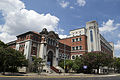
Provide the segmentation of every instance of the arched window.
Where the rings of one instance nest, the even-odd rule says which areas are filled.
[[[76,55],[76,59],[78,56],[79,55]]]
[[[82,57],[82,55],[79,56]]]
[[[75,59],[75,56],[72,56],[72,59]]]

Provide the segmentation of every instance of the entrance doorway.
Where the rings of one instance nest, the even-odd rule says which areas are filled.
[[[49,51],[48,54],[47,62],[49,66],[53,66],[53,52],[51,51]]]

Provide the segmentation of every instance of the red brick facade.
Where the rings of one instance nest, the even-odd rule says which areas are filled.
[[[71,54],[83,54],[87,52],[87,37],[84,35],[80,35],[82,36],[77,36],[63,39],[59,40],[59,42],[70,46],[71,47]],[[72,48],[74,47],[74,48],[78,46],[79,48],[81,46],[81,49],[78,48],[78,49],[73,50]],[[74,38],[74,42],[73,40]],[[79,40],[76,40],[77,39]]]

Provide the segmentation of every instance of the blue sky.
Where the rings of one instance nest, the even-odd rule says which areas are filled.
[[[98,22],[100,29],[100,33],[104,36],[106,40],[114,42],[115,50],[115,54],[116,56],[120,56],[120,8],[120,0],[5,0],[0,0],[0,38],[2,41],[7,42],[11,40],[15,40],[16,38],[15,36],[19,34],[23,33],[29,30],[33,30],[39,32],[45,27],[49,29],[49,30],[53,30],[60,34],[61,36],[62,37],[66,37],[64,36],[69,35],[69,30],[75,29],[78,28],[85,27],[86,22],[93,20],[95,20]],[[7,37],[7,41],[6,39]]]
[[[119,11],[120,6],[119,3],[120,5],[120,0],[86,0],[86,4],[85,5],[80,7],[77,3],[77,0],[34,0],[36,1],[32,0],[22,0],[25,4],[27,9],[32,10],[30,9],[34,10],[39,13],[45,13],[43,14],[49,13],[53,15],[58,17],[60,20],[59,25],[57,26],[63,27],[65,31],[66,30],[68,31],[64,34],[68,34],[70,29],[71,29],[75,28],[74,29],[85,26],[85,24],[87,21],[96,20],[99,24],[103,24],[102,23],[104,20],[105,22],[109,20],[110,19],[114,19],[116,23],[119,22],[120,16],[120,9]],[[59,5],[62,1],[69,2],[69,5],[64,8],[63,8]],[[74,9],[70,9],[70,6],[74,7]],[[98,25],[100,26],[102,25],[100,25]]]

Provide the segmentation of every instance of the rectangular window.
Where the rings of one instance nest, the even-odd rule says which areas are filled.
[[[32,47],[33,52],[32,55],[36,55],[36,47]]]
[[[74,38],[73,40],[72,38],[72,42],[75,42]]]
[[[75,50],[75,47],[72,47],[72,50]]]
[[[78,41],[78,38],[76,38],[76,41]]]
[[[78,46],[76,46],[76,50],[78,50]]]
[[[50,38],[48,38],[47,43],[50,44]]]
[[[82,38],[79,38],[79,41],[82,41]]]
[[[82,50],[82,46],[79,46],[79,49]]]

